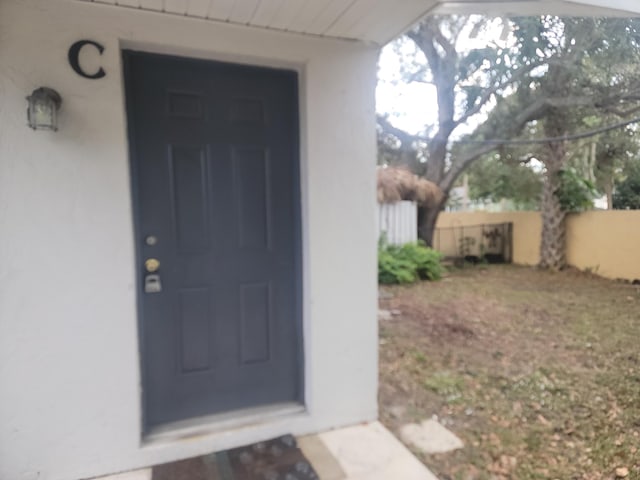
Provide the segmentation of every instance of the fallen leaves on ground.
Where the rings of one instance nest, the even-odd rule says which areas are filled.
[[[637,309],[640,287],[573,272],[551,273],[522,267],[494,266],[456,271],[440,282],[427,282],[411,286],[386,288],[380,308],[401,313],[380,322],[381,420],[393,429],[437,415],[440,422],[464,440],[465,448],[455,452],[421,457],[441,480],[567,480],[613,480],[617,478],[640,479],[640,314]]]

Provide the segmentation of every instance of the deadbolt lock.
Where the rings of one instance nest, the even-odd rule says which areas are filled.
[[[160,278],[159,274],[150,273],[150,274],[145,275],[144,282],[144,293],[159,293],[162,291],[162,287]]]
[[[144,263],[146,271],[150,273],[156,272],[159,269],[160,265],[160,261],[154,258],[150,258],[144,261]]]

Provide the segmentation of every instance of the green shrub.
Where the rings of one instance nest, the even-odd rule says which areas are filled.
[[[561,205],[563,209],[569,212],[576,212],[593,209],[593,201],[597,194],[595,186],[592,182],[580,176],[574,168],[567,168],[559,172],[560,187],[557,193]]]
[[[615,190],[613,194],[613,208],[618,209],[640,209],[640,162],[637,162],[626,168],[624,172],[626,178],[620,182],[617,182]]]
[[[441,277],[443,269],[441,262],[442,254],[420,243],[410,243],[400,246],[390,245],[382,238],[379,244],[378,255],[378,279],[380,284],[396,284],[411,283],[420,279],[425,280],[437,280]]]

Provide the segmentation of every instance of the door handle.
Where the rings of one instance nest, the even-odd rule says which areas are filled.
[[[144,265],[147,273],[145,274],[144,281],[144,293],[158,293],[162,291],[162,287],[161,282],[160,275],[157,273],[160,267],[160,262],[155,258],[149,258],[145,260]]]
[[[160,261],[155,258],[149,258],[145,260],[144,264],[145,268],[148,273],[153,273],[157,271],[160,267]]]

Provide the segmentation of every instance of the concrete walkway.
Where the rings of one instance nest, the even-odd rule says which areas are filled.
[[[319,434],[319,438],[326,446],[343,470],[343,476],[337,476],[323,475],[322,462],[315,461],[310,454],[306,456],[317,469],[319,475],[322,480],[389,480],[393,479],[412,480],[438,480],[390,431],[378,422],[355,426],[331,431]],[[300,445],[304,452],[304,444],[301,438]]]
[[[298,438],[298,444],[322,480],[438,480],[400,441],[379,422],[365,424],[334,430],[314,435]],[[151,480],[151,468],[138,470],[100,478],[95,480]]]

